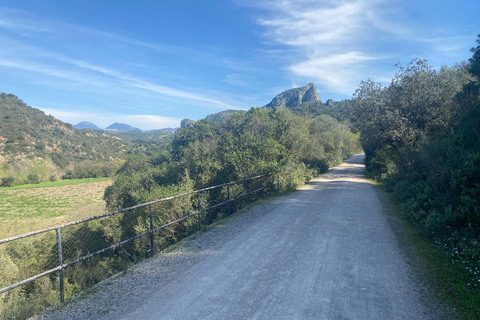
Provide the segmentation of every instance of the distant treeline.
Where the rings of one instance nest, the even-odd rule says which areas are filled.
[[[0,187],[10,187],[27,184],[36,184],[49,181],[55,181],[61,179],[79,179],[92,178],[109,177],[113,176],[122,165],[123,161],[109,161],[111,162],[100,161],[96,162],[92,161],[83,161],[79,163],[69,165],[69,168],[62,169],[58,167],[50,161],[46,160],[40,160],[24,158],[17,161],[4,164],[0,166]]]
[[[352,119],[361,134],[361,141],[366,154],[366,165],[369,173],[373,178],[384,182],[397,198],[403,212],[410,221],[423,231],[426,236],[438,245],[438,249],[454,266],[450,286],[462,285],[463,291],[452,289],[451,296],[473,312],[470,317],[480,319],[480,111],[480,37],[477,48],[472,48],[473,56],[468,62],[451,67],[442,67],[437,73],[423,60],[413,60],[407,67],[401,67],[389,86],[384,87],[371,81],[364,81],[356,92],[353,102]]]

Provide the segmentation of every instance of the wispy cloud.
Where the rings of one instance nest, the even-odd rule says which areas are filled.
[[[383,79],[393,75],[393,64],[404,57],[404,51],[398,48],[403,45],[408,48],[412,55],[429,52],[432,56],[457,53],[464,48],[459,44],[463,37],[451,37],[446,41],[436,41],[428,31],[418,27],[419,21],[410,21],[405,15],[400,1],[394,0],[345,0],[341,1],[333,0],[318,1],[314,0],[278,0],[272,1],[234,0],[237,4],[258,9],[260,13],[256,21],[263,29],[264,43],[271,48],[265,51],[274,54],[276,50],[280,50],[279,55],[289,58],[283,60],[287,65],[285,69],[290,72],[291,81],[313,81],[317,83],[320,90],[346,95],[351,95],[361,79],[378,76]],[[428,43],[425,39],[431,39]]]
[[[250,84],[247,78],[244,74],[236,73],[232,73],[234,74],[227,74],[224,80],[223,81],[231,85],[237,86],[241,86],[246,87]]]
[[[176,54],[191,50],[190,48],[167,45],[163,45],[130,38],[122,35],[64,22],[50,20],[43,18],[22,10],[0,7],[0,29],[5,29],[23,36],[33,36],[40,33],[46,35],[56,38],[60,36],[76,35],[77,37],[82,35],[88,37],[100,38],[105,40],[109,40],[126,43],[132,45],[143,47],[160,52],[167,52]]]
[[[102,74],[122,81],[129,86],[138,88],[164,95],[207,103],[222,108],[233,108],[233,106],[216,99],[198,94],[169,87],[142,80],[138,78],[126,75],[120,72],[101,66],[95,65],[79,60],[71,59],[60,55],[56,55],[59,60],[76,66],[80,68]]]
[[[86,39],[97,39],[103,42],[112,42],[149,50],[158,53],[177,56],[182,56],[195,61],[200,61],[207,64],[217,65],[228,69],[237,70],[241,67],[244,72],[247,69],[251,71],[256,70],[246,60],[236,60],[232,58],[221,56],[216,56],[216,48],[207,48],[203,50],[197,48],[160,43],[130,37],[120,34],[69,23],[50,20],[37,16],[26,11],[0,7],[0,29],[4,29],[22,36],[31,37],[41,34],[43,38],[48,36],[54,39],[73,36],[78,38],[82,37]],[[134,62],[129,62],[132,64],[138,64]]]
[[[343,94],[353,92],[358,85],[358,81],[357,74],[365,72],[365,68],[361,67],[363,62],[368,61],[375,60],[375,58],[366,54],[361,52],[352,51],[344,54],[334,54],[327,56],[317,56],[307,60],[291,66],[291,70],[294,74],[302,76],[306,78],[317,79],[319,85],[322,91],[326,91]]]
[[[85,59],[77,59],[53,48],[47,49],[31,44],[26,45],[19,36],[14,40],[4,36],[4,40],[7,45],[0,49],[0,66],[41,74],[91,86],[89,91],[93,91],[100,86],[102,90],[118,92],[120,87],[124,90],[137,91],[140,96],[144,92],[149,92],[160,98],[175,98],[182,102],[215,109],[231,109],[240,107],[225,91],[213,96],[206,94],[204,90],[190,86],[182,89],[180,85],[174,86],[153,81],[143,76],[133,75],[123,68],[108,67],[97,62],[93,63]],[[1,8],[0,13],[0,30],[4,29],[22,36],[41,35],[46,38],[45,33],[53,38],[83,37],[83,39],[101,39],[95,43],[103,45],[107,42],[122,43],[157,52],[188,56],[192,59],[203,57],[227,68],[240,68],[230,59],[215,59],[210,52],[204,53],[192,48],[158,44],[131,38],[122,35],[62,22],[47,20],[24,11]],[[122,61],[121,65],[140,65],[138,60]],[[149,67],[141,61],[145,70]],[[246,64],[242,63],[244,70]]]
[[[303,1],[283,0],[277,2],[269,1],[263,2],[261,7],[268,14],[258,19],[257,23],[265,28],[265,37],[274,43],[287,46],[294,50],[290,64],[286,69],[290,71],[293,77],[300,80],[317,82],[319,90],[347,95],[351,94],[367,71],[364,65],[383,59],[382,55],[369,49],[372,34],[384,31],[391,28],[382,24],[383,31],[376,27],[380,22],[379,13],[382,1],[365,1],[361,0],[345,1]]]
[[[199,89],[184,90],[159,84],[139,78],[111,68],[77,59],[71,58],[63,54],[48,51],[38,47],[30,45],[0,37],[3,43],[9,44],[0,48],[0,66],[18,70],[27,71],[62,79],[75,84],[81,83],[86,87],[81,90],[93,91],[98,90],[101,86],[101,90],[117,92],[120,90],[135,91],[141,96],[143,91],[153,93],[158,97],[169,97],[192,102],[204,107],[220,109],[230,109],[238,107],[217,98],[228,95],[224,93],[214,97],[199,93]],[[82,88],[75,87],[77,90]]]

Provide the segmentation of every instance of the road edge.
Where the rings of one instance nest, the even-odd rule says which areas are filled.
[[[458,320],[463,319],[462,315],[451,305],[447,303],[447,298],[442,286],[442,276],[434,269],[438,268],[438,262],[432,260],[438,255],[435,251],[433,247],[425,238],[421,236],[420,231],[410,224],[402,214],[398,204],[391,194],[384,189],[383,185],[365,176],[365,179],[373,186],[382,206],[382,211],[387,220],[388,226],[392,231],[401,253],[410,269],[409,277],[419,286],[422,296],[422,302],[440,319],[447,319]]]

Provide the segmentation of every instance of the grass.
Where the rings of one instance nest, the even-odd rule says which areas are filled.
[[[110,178],[101,178],[99,179],[66,180],[46,183],[35,185],[19,186],[11,188],[0,188],[0,239],[22,234],[40,229],[62,224],[98,214],[107,212],[103,198],[105,188],[113,183]]]
[[[480,292],[477,290],[471,290],[467,284],[471,275],[466,272],[465,268],[454,263],[444,252],[440,246],[429,240],[423,232],[414,226],[406,219],[402,213],[398,202],[394,199],[393,195],[385,190],[383,185],[377,182],[370,180],[383,194],[388,207],[392,209],[387,215],[388,220],[391,227],[394,232],[407,261],[414,271],[416,279],[434,290],[432,297],[436,300],[431,303],[437,303],[446,302],[452,309],[445,311],[453,314],[450,316],[459,319],[480,319]],[[451,317],[445,315],[446,320]]]

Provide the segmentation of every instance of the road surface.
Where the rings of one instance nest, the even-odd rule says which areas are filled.
[[[383,211],[385,205],[379,198],[379,191],[363,177],[363,155],[357,155],[293,193],[253,206],[259,211],[257,218],[246,221],[243,230],[229,232],[229,228],[239,222],[233,221],[222,226],[223,239],[210,248],[202,248],[198,257],[179,267],[180,271],[172,269],[158,279],[137,281],[144,290],[135,290],[135,281],[129,281],[124,293],[110,295],[108,306],[94,314],[81,310],[99,303],[92,298],[67,306],[68,317],[110,319],[273,319],[437,319],[442,316],[430,306],[427,290],[413,280],[409,266],[400,249]],[[152,275],[166,260],[150,259],[141,267]],[[96,296],[110,290],[107,284]],[[197,237],[209,237],[209,232]],[[117,305],[110,300],[118,300]]]

